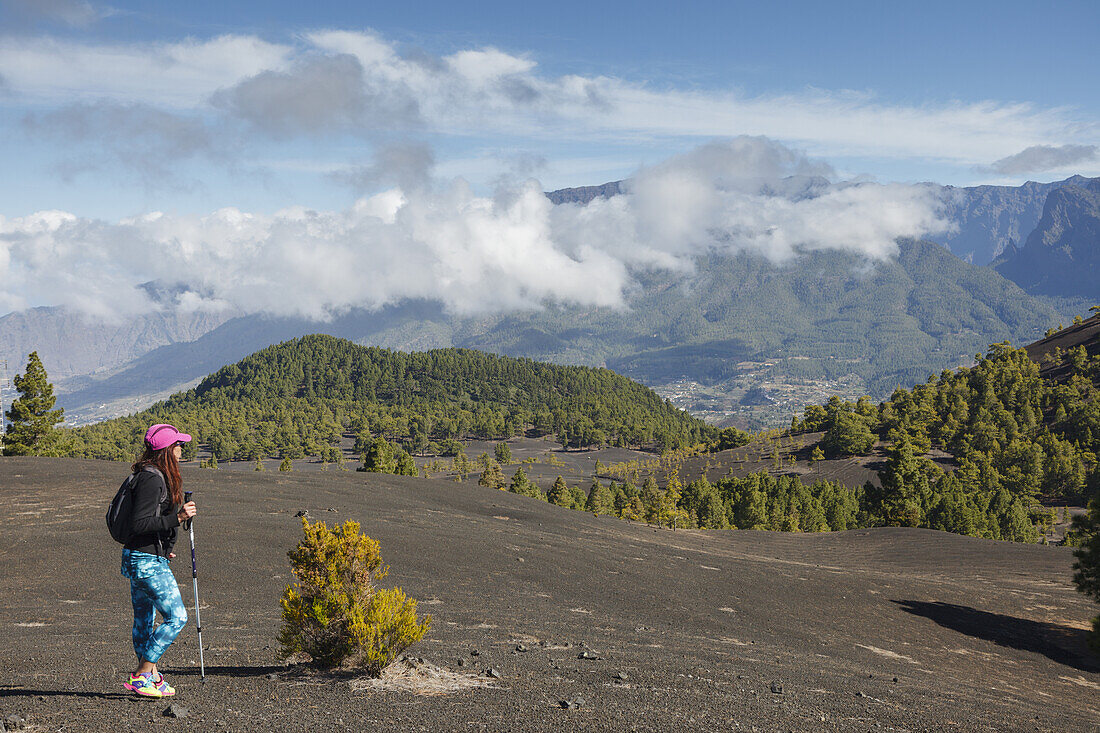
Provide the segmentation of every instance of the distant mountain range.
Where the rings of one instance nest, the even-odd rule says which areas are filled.
[[[129,412],[153,401],[149,396],[182,387],[265,346],[308,333],[325,333],[367,344],[409,350],[457,346],[571,364],[607,366],[651,385],[682,377],[709,383],[736,374],[739,363],[768,361],[770,372],[785,379],[828,379],[847,374],[861,376],[868,392],[884,397],[895,385],[910,385],[943,368],[958,366],[995,341],[1027,342],[1100,299],[1097,268],[1100,180],[1075,177],[1058,182],[1008,187],[942,188],[958,230],[941,241],[952,251],[930,242],[902,242],[899,259],[873,264],[839,252],[814,252],[785,267],[751,256],[704,256],[692,275],[653,271],[633,273],[640,286],[628,296],[628,310],[550,306],[540,311],[462,318],[449,316],[434,302],[407,302],[375,312],[353,311],[327,323],[252,315],[194,313],[156,314],[114,325],[97,324],[63,309],[36,309],[0,317],[0,358],[6,358],[12,371],[21,367],[29,350],[38,349],[71,417],[88,420]],[[547,193],[557,204],[578,204],[623,193],[628,181]],[[799,196],[811,197],[827,182],[799,181]]]
[[[1100,179],[1080,179],[1072,184],[1055,189],[1047,196],[1041,218],[1021,248],[1010,243],[993,264],[994,268],[1032,294],[1090,298],[1100,302]]]

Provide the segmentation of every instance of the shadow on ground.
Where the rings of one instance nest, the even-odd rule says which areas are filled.
[[[289,667],[285,666],[209,666],[205,667],[205,676],[254,677],[265,676],[269,674],[285,674]],[[200,669],[196,667],[165,669],[165,673],[175,676],[200,676]]]
[[[901,609],[914,615],[925,617],[944,627],[1006,647],[1041,654],[1058,663],[1086,672],[1100,672],[1100,661],[1087,652],[1086,631],[1071,627],[1025,619],[983,611],[967,606],[949,603],[906,600],[893,600]]]
[[[0,690],[0,698],[19,697],[67,697],[80,698],[109,699],[113,698],[120,699],[132,698],[136,696],[129,693],[110,693],[67,690],[48,690],[3,686]]]

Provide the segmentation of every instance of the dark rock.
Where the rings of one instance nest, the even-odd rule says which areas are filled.
[[[778,682],[773,682],[770,686],[771,692],[775,694],[783,694],[784,690],[782,684]]]
[[[23,730],[28,724],[27,720],[20,715],[15,713],[12,713],[4,718],[3,723],[8,731]]]
[[[477,657],[478,657],[480,653],[477,649],[471,649],[470,652],[470,656]]]
[[[457,660],[457,665],[460,667],[464,667],[466,663],[465,659],[461,658]]]
[[[626,681],[630,678],[626,674],[620,671],[616,673],[613,677],[618,680],[622,681]]]
[[[594,660],[598,660],[602,658],[594,652],[586,650],[578,654],[577,658],[579,659]]]
[[[867,697],[867,695],[861,691],[855,692],[855,696],[858,697],[862,698]]]
[[[892,681],[895,683],[899,682],[899,678],[895,676]]]
[[[164,717],[179,718],[183,718],[188,716],[189,712],[187,708],[172,703],[168,708],[166,708],[162,714]]]
[[[265,677],[269,680],[276,680],[279,678],[278,674],[274,673],[268,673]]]
[[[500,672],[495,667],[490,669],[485,673],[490,677],[496,679],[500,679],[502,676]]]
[[[294,516],[298,518],[307,517],[309,514],[307,510],[299,510]]]
[[[518,652],[525,652],[529,651],[528,647],[522,644],[520,644],[516,646],[515,650]]]
[[[563,709],[576,709],[585,705],[585,699],[578,697],[571,700],[564,700],[559,703]]]

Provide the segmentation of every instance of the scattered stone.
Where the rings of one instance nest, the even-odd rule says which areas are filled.
[[[460,667],[464,667],[466,663],[466,660],[462,658],[458,658],[457,665]]]
[[[21,730],[25,728],[28,724],[27,720],[20,715],[15,713],[12,713],[4,718],[3,722],[0,725],[6,726],[7,730],[12,731]]]
[[[496,679],[500,679],[502,676],[500,672],[495,667],[490,669],[485,673],[490,677]]]
[[[479,650],[475,649],[471,649],[470,652],[470,656],[477,657],[480,655]]]
[[[899,678],[895,676],[892,681],[895,683],[897,683],[899,682]]]
[[[528,647],[526,645],[522,644],[518,644],[515,649],[518,652],[524,653],[529,651]]]
[[[782,684],[778,682],[773,682],[770,686],[771,692],[775,694],[783,694],[784,690]]]
[[[339,511],[335,508],[331,507],[326,510],[329,512],[335,512]]]
[[[307,517],[309,514],[307,510],[299,510],[294,516],[297,518]]]
[[[564,700],[559,703],[563,709],[576,709],[585,705],[586,701],[582,697],[578,697],[571,700]]]
[[[178,718],[183,718],[188,716],[189,712],[187,708],[172,703],[168,708],[165,709],[162,715],[165,717]]]
[[[525,561],[526,560],[522,557],[517,557],[516,560],[521,563],[524,563]]]
[[[269,680],[277,680],[279,677],[277,673],[268,673],[265,677]]]
[[[867,695],[861,691],[859,691],[855,693],[855,697],[863,698],[867,697]]]
[[[613,677],[618,680],[622,681],[626,681],[630,678],[626,674],[620,671],[616,673]]]
[[[586,650],[578,654],[577,659],[593,660],[598,660],[602,658],[594,652]]]

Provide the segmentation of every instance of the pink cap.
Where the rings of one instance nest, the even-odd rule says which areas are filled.
[[[145,444],[155,450],[160,450],[168,447],[178,442],[191,442],[192,436],[181,432],[173,426],[168,424],[157,424],[151,426],[146,433],[144,438]]]

